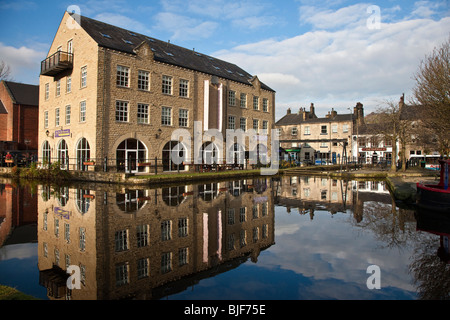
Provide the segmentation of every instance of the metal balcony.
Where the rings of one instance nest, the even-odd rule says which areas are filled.
[[[50,76],[55,76],[63,71],[73,68],[73,54],[68,52],[58,51],[41,62],[41,75]]]

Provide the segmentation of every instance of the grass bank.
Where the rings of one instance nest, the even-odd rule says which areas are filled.
[[[0,285],[0,300],[40,300],[32,296],[26,294],[8,286]]]

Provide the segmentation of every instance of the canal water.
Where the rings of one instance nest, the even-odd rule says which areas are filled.
[[[186,185],[169,185],[149,189],[100,184],[81,184],[62,187],[0,180],[0,284],[10,286],[40,299],[107,300],[119,299],[158,300],[257,300],[385,300],[448,299],[450,278],[448,239],[450,224],[448,216],[397,207],[383,181],[355,181],[335,180],[322,177],[284,176],[280,178],[253,179]]]

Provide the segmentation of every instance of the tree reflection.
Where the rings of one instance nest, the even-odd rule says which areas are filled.
[[[387,248],[401,248],[406,246],[409,240],[415,236],[416,230],[414,215],[414,211],[398,208],[392,198],[390,203],[383,201],[365,201],[362,210],[362,219],[356,220],[355,226],[365,230],[371,230],[378,241],[384,244],[383,246]],[[358,203],[358,198],[354,200]]]
[[[427,211],[418,210],[416,214],[417,224],[417,228],[422,231],[416,233],[420,236],[420,241],[417,241],[412,256],[412,262],[409,267],[409,271],[413,278],[418,290],[418,298],[425,300],[450,300],[450,256],[448,242],[450,235],[450,219],[447,215],[443,215]]]
[[[414,251],[411,264],[409,267],[409,271],[412,275],[418,291],[418,298],[425,300],[450,300],[450,265],[439,258],[438,254],[437,243],[439,241],[435,235],[424,235],[423,240],[419,242]]]

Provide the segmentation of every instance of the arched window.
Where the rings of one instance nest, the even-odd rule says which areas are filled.
[[[147,202],[147,196],[148,190],[125,190],[125,193],[116,193],[116,204],[123,212],[128,213],[135,213],[145,206]]]
[[[172,151],[177,152],[178,156],[180,159],[185,157],[186,155],[186,148],[181,142],[175,141],[169,141],[164,147],[162,152],[163,170],[166,171],[175,171],[179,170],[181,171],[185,170],[185,167],[183,163],[180,164],[176,164],[173,160],[173,155]]]
[[[77,208],[81,214],[84,214],[88,212],[90,205],[90,198],[91,200],[90,196],[89,198],[90,192],[89,190],[81,189],[77,189],[76,196],[76,204]]]
[[[230,159],[231,157],[232,162],[231,164],[237,165],[241,165],[245,164],[245,149],[238,143],[234,143],[232,147],[228,150],[230,154],[229,155]]]
[[[91,160],[90,157],[90,146],[86,138],[81,138],[83,139],[80,139],[77,145],[76,153],[77,155],[77,169],[80,170],[86,170],[87,166],[84,165],[83,162]]]
[[[44,141],[42,149],[42,155],[43,163],[45,164],[49,164],[51,161],[51,149],[50,145],[48,141]]]
[[[174,187],[162,188],[162,198],[165,203],[169,206],[177,206],[184,202],[186,198],[185,196],[186,190],[186,186],[177,186],[179,187]]]
[[[68,149],[66,141],[64,139],[59,142],[57,150],[58,157],[58,161],[60,164],[61,169],[68,169],[69,160],[68,153]]]
[[[119,171],[124,171],[130,173],[135,173],[139,171],[144,172],[146,167],[139,167],[138,164],[140,162],[147,162],[147,150],[144,144],[140,140],[130,138],[123,141],[118,147],[116,151],[116,164]]]
[[[201,148],[202,164],[212,165],[212,164],[217,163],[222,159],[219,159],[220,155],[219,149],[218,148],[216,144],[212,142],[205,142],[202,146]]]

